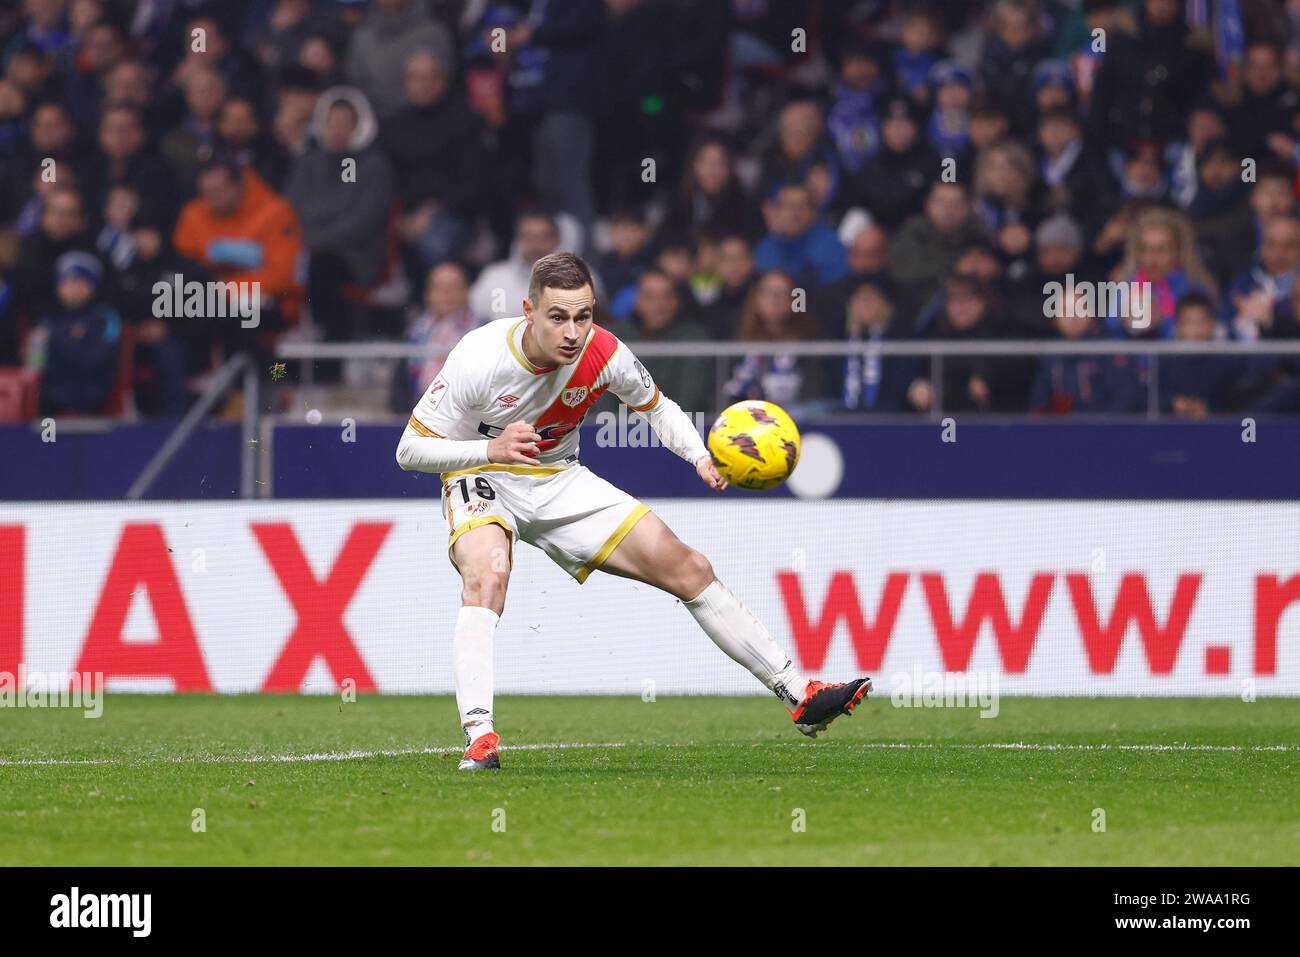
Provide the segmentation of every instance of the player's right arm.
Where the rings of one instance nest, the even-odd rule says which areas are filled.
[[[530,423],[518,422],[509,424],[499,437],[492,439],[455,440],[447,437],[455,425],[474,416],[477,403],[475,381],[461,348],[457,346],[449,356],[442,370],[413,410],[396,451],[396,460],[402,470],[441,473],[496,463],[536,465],[540,438]]]

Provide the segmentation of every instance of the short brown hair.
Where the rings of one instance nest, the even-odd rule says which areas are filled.
[[[542,257],[535,262],[532,269],[528,291],[529,300],[536,306],[543,291],[548,288],[555,288],[563,290],[576,290],[585,285],[594,286],[590,269],[581,257],[571,252],[557,252]]]

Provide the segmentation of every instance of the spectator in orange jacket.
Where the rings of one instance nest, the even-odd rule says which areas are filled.
[[[300,224],[290,203],[271,189],[251,167],[242,169],[231,160],[217,160],[206,164],[197,176],[197,196],[183,207],[172,239],[177,250],[187,258],[202,264],[222,281],[259,282],[264,322],[269,310],[273,316],[277,310],[284,321],[294,321],[303,291],[296,274],[301,244]]]

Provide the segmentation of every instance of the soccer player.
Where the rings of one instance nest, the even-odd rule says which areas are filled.
[[[533,268],[522,316],[492,321],[464,335],[413,411],[395,454],[401,468],[441,474],[443,511],[450,525],[449,557],[463,580],[462,602],[453,637],[453,665],[457,703],[467,742],[460,770],[499,769],[499,738],[493,729],[493,640],[506,595],[513,542],[518,539],[538,547],[581,584],[594,569],[644,582],[679,598],[703,630],[725,653],[745,667],[783,702],[800,732],[813,737],[839,715],[850,713],[871,689],[869,677],[830,685],[803,677],[764,627],[716,577],[707,558],[683,543],[650,509],[578,463],[578,428],[588,409],[607,389],[648,420],[663,445],[694,466],[703,483],[721,492],[726,486],[690,417],[658,389],[647,371],[612,333],[593,324],[594,297],[591,273],[581,257],[563,251],[539,258]]]

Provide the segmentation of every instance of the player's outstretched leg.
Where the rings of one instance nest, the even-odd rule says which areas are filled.
[[[796,670],[792,662],[765,627],[715,576],[707,557],[685,545],[653,512],[642,518],[601,566],[606,572],[643,581],[678,597],[708,636],[731,658],[746,668],[783,702],[801,733],[814,737],[839,715],[851,713],[872,688],[869,677],[835,685],[808,680]]]
[[[460,770],[499,769],[498,736],[493,729],[493,650],[495,629],[503,609],[510,568],[510,536],[500,525],[488,524],[472,529],[459,537],[453,545],[453,556],[463,581],[462,602],[455,629],[452,654],[457,704],[466,741],[466,750],[459,766]]]

